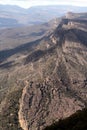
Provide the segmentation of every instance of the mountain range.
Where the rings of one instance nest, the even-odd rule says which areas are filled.
[[[73,120],[71,115],[81,110],[85,111],[84,110],[87,106],[87,13],[76,13],[68,12],[66,15],[60,18],[41,25],[36,27],[27,28],[17,30],[15,30],[19,28],[13,29],[4,29],[0,32],[2,36],[5,36],[5,39],[2,39],[2,42],[7,40],[7,43],[12,48],[8,47],[7,49],[6,44],[0,51],[0,130],[40,130],[47,129],[46,126],[50,130],[50,126],[54,123],[62,120],[66,118],[65,123],[70,115],[70,124],[72,120],[76,121],[74,116]],[[9,43],[8,41],[12,40],[12,34],[13,36],[13,43]],[[57,124],[58,130],[60,130],[60,125]],[[64,125],[66,129],[70,125]],[[27,32],[29,28],[30,28],[31,32]],[[79,130],[74,128],[71,130]],[[15,39],[19,39],[16,42]],[[22,41],[20,42],[17,44],[18,41]],[[29,35],[29,40],[28,38]]]
[[[58,5],[50,6],[38,6],[32,7],[28,9],[25,9],[17,6],[7,5],[0,5],[0,28],[19,27],[24,26],[28,26],[41,24],[57,17],[60,17],[65,15],[65,13],[69,12],[67,11],[78,12],[85,12],[87,11],[87,7],[83,7],[71,6],[61,6],[63,5],[59,6]]]

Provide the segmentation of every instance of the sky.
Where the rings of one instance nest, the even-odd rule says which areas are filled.
[[[82,6],[87,6],[87,0],[0,0],[0,4],[5,4],[3,5],[8,4],[13,5],[17,5],[24,8],[28,8],[33,6],[42,5],[69,5]]]

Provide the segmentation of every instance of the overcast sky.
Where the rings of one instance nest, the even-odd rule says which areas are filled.
[[[60,4],[65,5],[70,5],[83,6],[87,6],[87,0],[0,0],[0,4],[7,4],[16,5],[26,8],[28,8],[32,6],[39,5],[56,5]]]

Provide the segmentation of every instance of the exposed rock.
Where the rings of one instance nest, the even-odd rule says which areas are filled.
[[[19,119],[21,126],[24,130],[31,130],[35,129],[37,130],[41,130],[47,126],[53,123],[53,121],[57,121],[58,120],[69,116],[74,113],[78,110],[82,109],[84,107],[84,103],[83,103],[77,99],[73,96],[74,97],[67,97],[64,92],[64,90],[61,90],[61,87],[63,87],[59,84],[57,84],[58,86],[50,84],[45,84],[46,83],[42,84],[33,84],[32,86],[28,86],[24,88],[21,101],[20,104]]]
[[[79,34],[84,32],[78,29],[77,31],[77,26],[75,26],[75,22],[79,23],[77,19],[77,21],[65,19],[63,19],[57,28],[54,32],[50,37],[51,46],[47,50],[43,50],[43,51],[45,62],[43,62],[44,66],[44,67],[37,61],[41,59],[42,58],[36,59],[34,64],[38,64],[37,69],[37,70],[33,69],[34,73],[39,70],[38,66],[41,65],[40,67],[42,71],[42,76],[41,78],[45,81],[41,80],[40,83],[37,78],[38,76],[35,78],[38,80],[34,81],[33,80],[33,84],[27,84],[23,91],[22,97],[20,103],[19,119],[21,125],[24,130],[41,130],[48,126],[54,122],[69,116],[79,110],[83,109],[86,105],[87,96],[86,93],[87,91],[85,86],[86,86],[87,66],[87,55],[86,51],[87,51],[86,45],[84,41],[82,43],[82,37],[80,41]],[[49,66],[46,65],[49,63],[49,58],[51,62],[50,65],[51,67],[49,72]],[[52,56],[54,60],[55,58],[55,62],[53,62],[51,58]],[[87,41],[87,39],[84,40]]]
[[[16,99],[16,93],[15,96],[16,101],[18,105],[18,103],[19,97],[20,99],[19,104],[19,110],[18,107],[13,110],[15,111],[17,108],[19,118],[19,122],[22,129],[25,130],[41,130],[48,126],[54,122],[69,116],[74,113],[78,110],[80,110],[87,106],[87,21],[82,18],[83,19],[77,17],[73,15],[73,19],[67,18],[63,18],[60,22],[56,29],[50,33],[46,36],[37,41],[34,46],[30,46],[29,50],[27,45],[27,50],[25,54],[25,50],[23,45],[21,51],[21,47],[19,47],[15,48],[15,52],[18,54],[23,55],[24,52],[24,56],[15,60],[14,55],[15,53],[10,52],[11,54],[9,55],[9,50],[4,54],[8,54],[6,58],[7,58],[7,63],[6,61],[2,61],[1,66],[0,72],[4,76],[0,76],[0,80],[1,88],[5,89],[5,92],[1,89],[3,93],[0,93],[2,97],[2,98],[1,101],[5,101],[3,100],[6,92],[9,96],[9,91],[13,93],[16,88],[19,94],[20,89],[22,92],[21,99],[20,96]],[[9,74],[7,69],[6,66],[2,67],[4,63],[5,66],[6,64],[11,62],[13,57],[15,61],[10,64],[9,70]],[[13,111],[8,113],[10,116],[15,115]],[[9,110],[5,108],[4,102],[1,102],[3,104],[1,104],[5,110]],[[8,123],[12,129],[14,127],[11,127],[12,122]],[[14,103],[12,99],[11,98],[12,104],[13,107]],[[19,129],[19,127],[16,127],[15,130]],[[3,129],[3,130],[7,130],[7,127]],[[2,111],[0,108],[1,113],[4,109]],[[4,79],[4,83],[3,85],[3,81]],[[6,87],[7,84],[7,89]],[[22,90],[23,87],[23,92]]]

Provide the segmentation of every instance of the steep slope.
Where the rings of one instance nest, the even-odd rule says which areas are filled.
[[[14,59],[14,62],[11,62],[16,54],[6,57],[6,61],[2,61],[1,65],[0,74],[1,72],[0,78],[1,90],[0,88],[1,94],[0,98],[1,104],[0,112],[1,114],[0,119],[3,117],[5,113],[7,114],[7,120],[6,125],[2,125],[3,124],[3,120],[1,120],[1,130],[7,130],[13,129],[18,130],[22,128],[24,130],[41,130],[48,126],[54,122],[69,116],[74,113],[78,110],[81,110],[87,106],[87,36],[87,24],[86,17],[83,13],[83,18],[79,18],[74,14],[72,14],[76,17],[71,18],[71,16],[63,18],[57,28],[52,32],[48,35],[39,40],[32,50],[31,46],[28,51],[24,54],[25,50],[20,51],[20,55]],[[19,119],[20,127],[18,123],[19,122],[15,122],[15,116]],[[12,94],[20,92],[19,96]],[[15,109],[14,104],[18,104]],[[12,116],[14,120],[10,121]],[[8,63],[8,68],[7,66],[5,63]],[[14,95],[14,101],[12,96],[12,95]],[[14,110],[11,109],[13,106]],[[10,112],[6,113],[8,110]],[[12,107],[9,107],[10,104]],[[9,99],[10,96],[10,101]],[[4,119],[5,122],[5,117]]]
[[[38,44],[43,42],[44,44],[44,37],[48,37],[46,36],[49,35],[56,26],[55,21],[55,20],[36,27],[29,27],[17,29],[3,29],[5,30],[1,31],[2,35],[2,42],[6,44],[2,45],[3,49],[0,48],[1,49],[0,54],[0,130],[19,130],[21,129],[19,124],[18,121],[19,102],[19,98],[21,97],[22,90],[24,87],[26,83],[26,79],[28,79],[30,74],[29,65],[24,65],[25,63],[25,57],[31,53],[33,51],[34,51]],[[40,35],[39,32],[42,31],[43,31],[44,28],[44,30],[43,34]],[[15,39],[15,35],[18,31],[17,39]],[[21,32],[23,37],[20,38]],[[6,49],[7,45],[8,45],[8,49]],[[20,46],[20,41],[22,42]],[[13,38],[11,37],[13,34]],[[11,48],[10,50],[9,48],[10,46]],[[30,70],[32,67],[31,65],[31,67]],[[52,28],[51,26],[52,24]],[[11,42],[12,40],[12,44]],[[4,36],[6,37],[3,37]],[[24,41],[26,42],[23,42]]]
[[[27,85],[24,89],[21,101],[20,102],[21,106],[20,104],[19,118],[21,126],[24,130],[42,129],[47,125],[59,119],[64,118],[85,107],[87,103],[86,101],[87,99],[87,94],[86,96],[87,88],[86,90],[87,82],[87,46],[86,41],[87,43],[87,37],[86,39],[87,32],[83,30],[85,28],[79,29],[84,24],[85,27],[85,23],[84,20],[77,20],[63,19],[60,24],[55,31],[50,37],[50,42],[52,45],[46,49],[42,51],[38,51],[33,53],[27,57],[26,61],[27,65],[30,62],[34,62],[33,65],[33,69],[34,73],[33,78],[31,74],[31,81],[33,81],[33,83],[27,84]],[[34,66],[37,66],[36,71],[35,70]],[[79,26],[78,28],[78,24],[80,24]]]
[[[87,109],[85,109],[81,111],[78,111],[74,114],[67,118],[63,120],[61,120],[58,122],[53,123],[52,125],[45,128],[45,130],[84,130],[82,129],[86,130],[87,128],[87,117],[86,119],[87,113]]]

